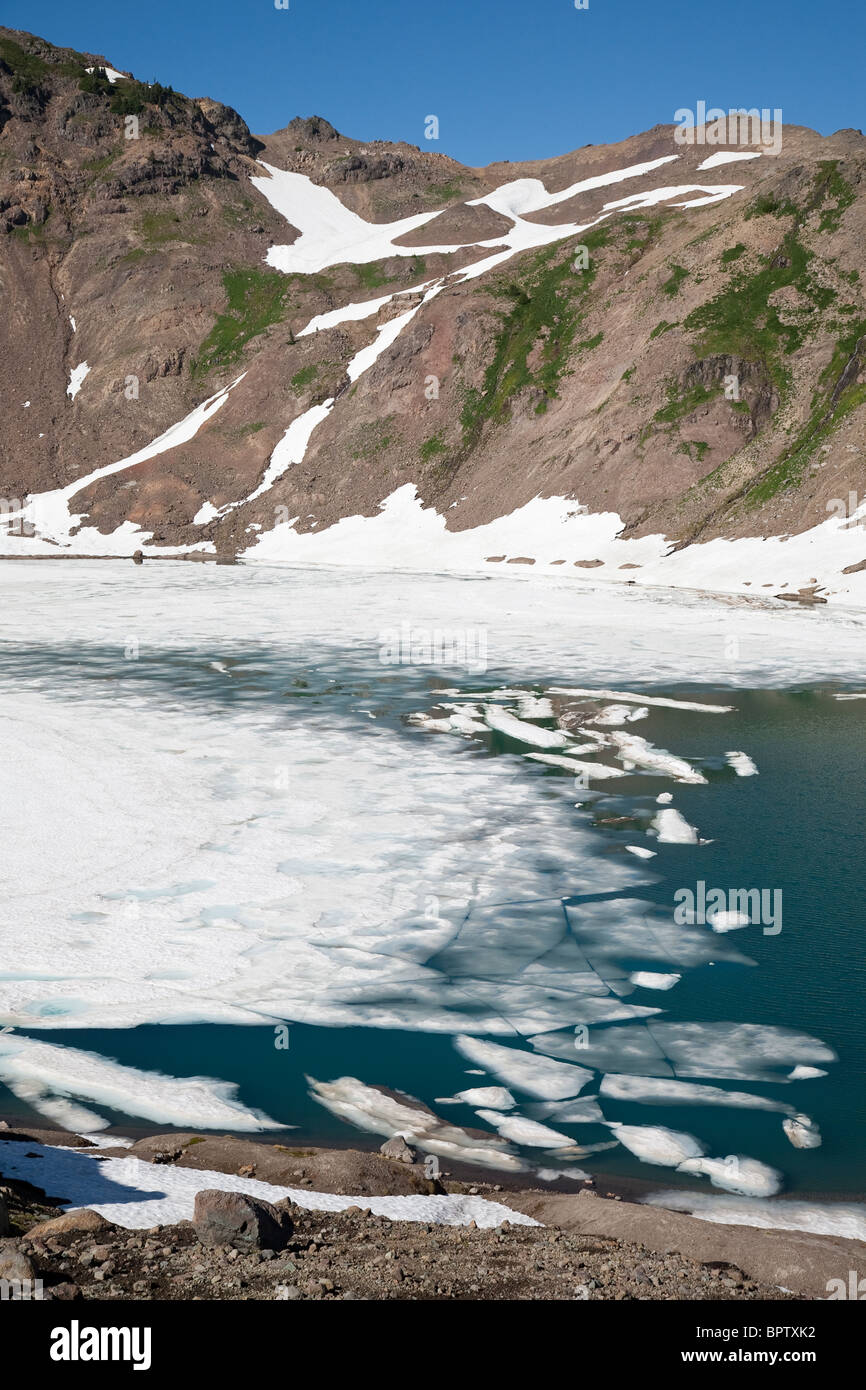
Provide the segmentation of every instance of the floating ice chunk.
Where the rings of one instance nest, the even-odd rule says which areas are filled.
[[[826,1076],[828,1074],[825,1070],[811,1066],[798,1064],[789,1074],[788,1079],[793,1080],[814,1079]]]
[[[833,698],[839,701],[848,701],[853,700],[866,699],[866,692],[853,692],[849,693],[834,693]]]
[[[614,1099],[650,1104],[696,1104],[781,1112],[791,1110],[786,1104],[752,1093],[725,1090],[719,1087],[669,1078],[607,1073],[600,1084],[600,1094]]]
[[[455,726],[451,717],[438,719],[423,712],[415,712],[406,716],[406,722],[429,731],[450,733]]]
[[[708,157],[698,167],[698,172],[712,169],[730,163],[755,159],[761,157],[761,151],[720,151]]]
[[[558,767],[584,775],[587,779],[596,780],[606,780],[629,775],[622,770],[603,764],[590,763],[566,756],[558,755],[526,754],[529,759]]]
[[[663,843],[674,843],[697,844],[699,839],[697,830],[686,821],[679,811],[674,808],[670,807],[657,813],[652,823],[657,832],[659,841]]]
[[[682,977],[679,973],[659,973],[643,971],[635,971],[629,977],[631,982],[637,986],[650,989],[656,989],[665,991],[674,987]]]
[[[532,720],[550,720],[554,718],[553,706],[547,697],[538,697],[532,694],[525,694],[518,701],[518,714],[521,719]]]
[[[756,765],[749,755],[741,751],[730,751],[726,753],[726,758],[729,766],[731,766],[739,777],[746,777],[758,774],[758,770]]]
[[[465,1059],[479,1063],[507,1084],[528,1094],[542,1099],[557,1100],[576,1096],[592,1078],[592,1072],[580,1066],[556,1061],[525,1051],[465,1035],[455,1037],[455,1047]]]
[[[719,935],[751,925],[751,919],[747,914],[733,910],[714,910],[707,914],[707,921],[713,931]]]
[[[330,1111],[358,1128],[388,1137],[399,1135],[428,1152],[503,1170],[520,1171],[524,1166],[500,1138],[486,1137],[475,1132],[469,1134],[459,1126],[447,1124],[420,1102],[409,1096],[396,1096],[376,1086],[370,1086],[353,1077],[342,1077],[333,1082],[320,1082],[308,1077],[311,1096]]]
[[[91,1100],[125,1114],[141,1116],[158,1124],[251,1131],[286,1127],[258,1111],[248,1109],[235,1099],[236,1085],[206,1077],[174,1077],[143,1071],[86,1051],[38,1041],[15,1034],[0,1036],[0,1078],[8,1083],[23,1083],[59,1096],[73,1096]]]
[[[509,1090],[504,1087],[491,1086],[471,1088],[458,1092],[453,1097],[443,1098],[437,1098],[437,1104],[446,1104],[463,1103],[475,1107],[485,1107],[489,1109],[500,1111],[512,1109],[516,1103]]]
[[[639,858],[646,859],[656,856],[656,852],[644,846],[626,845],[625,850]]]
[[[639,1199],[644,1203],[670,1210],[686,1212],[705,1222],[770,1229],[792,1230],[862,1241],[866,1241],[866,1205],[842,1203],[818,1203],[796,1200],[763,1200],[678,1190],[657,1192]]]
[[[662,1127],[628,1125],[619,1123],[610,1123],[609,1127],[621,1143],[643,1162],[661,1166],[679,1167],[687,1160],[695,1161],[705,1150],[697,1139],[689,1134]]]
[[[66,389],[66,393],[70,398],[74,400],[80,390],[84,380],[91,370],[85,360],[70,371],[70,379]]]
[[[476,1113],[495,1128],[501,1136],[525,1147],[538,1147],[548,1149],[571,1145],[573,1141],[571,1137],[519,1115],[503,1115],[500,1111],[488,1109],[479,1109]]]
[[[604,1122],[604,1115],[595,1096],[560,1102],[547,1102],[530,1107],[531,1112],[543,1119],[552,1118],[563,1124],[599,1124]],[[616,1142],[608,1142],[601,1145],[583,1146],[584,1152],[594,1151],[599,1148],[616,1147]]]
[[[35,1110],[65,1130],[84,1135],[88,1131],[98,1131],[108,1127],[109,1121],[80,1105],[62,1097],[50,1095],[45,1088],[35,1083],[16,1081],[7,1078],[6,1083],[11,1093]]]
[[[656,748],[642,737],[614,729],[611,734],[611,740],[619,750],[621,758],[629,763],[647,770],[674,777],[679,783],[706,784],[707,779],[685,760],[674,755],[665,750]]]
[[[652,1019],[647,1026],[679,1075],[778,1079],[774,1069],[800,1061],[834,1061],[836,1053],[824,1043],[804,1033],[773,1025],[726,1022],[661,1022]]]
[[[552,1183],[564,1179],[579,1181],[587,1179],[590,1175],[580,1169],[569,1167],[564,1167],[560,1169],[548,1168],[540,1168],[536,1170],[536,1176],[542,1181]]]
[[[452,713],[449,718],[449,723],[453,729],[468,736],[478,733],[487,733],[487,725],[481,721],[464,714]]]
[[[664,697],[654,697],[626,692],[603,689],[599,690],[569,687],[551,687],[549,693],[575,696],[594,700],[633,703],[646,706],[670,708],[707,713],[724,713],[733,711],[734,706],[692,702]]]
[[[788,1139],[795,1148],[802,1149],[808,1149],[820,1147],[822,1140],[820,1132],[814,1120],[803,1114],[798,1114],[782,1120],[782,1127]]]
[[[648,716],[649,710],[646,705],[633,709],[624,704],[613,704],[604,707],[600,713],[588,722],[597,725],[605,727],[617,727],[626,723],[638,721]]]
[[[670,792],[661,792],[656,798],[656,803],[658,804],[665,805],[670,804],[673,799],[673,794]]]
[[[86,1150],[0,1141],[0,1165],[5,1176],[28,1182],[64,1196],[63,1210],[89,1207],[125,1229],[144,1229],[193,1219],[195,1195],[205,1189],[239,1192],[273,1203],[286,1198],[305,1210],[339,1212],[352,1206],[369,1208],[373,1213],[393,1221],[415,1221],[445,1225],[467,1225],[473,1220],[479,1228],[491,1228],[503,1224],[536,1225],[540,1223],[518,1211],[481,1197],[449,1195],[371,1197],[367,1195],[333,1194],[292,1188],[220,1172],[164,1165],[158,1168],[135,1157],[98,1159]]]
[[[485,718],[489,727],[512,739],[541,748],[561,748],[569,742],[567,735],[561,731],[544,729],[520,719],[514,715],[493,705],[487,705],[484,709]]]
[[[780,1172],[754,1159],[738,1155],[732,1155],[722,1159],[699,1157],[688,1158],[678,1165],[678,1172],[708,1176],[713,1186],[746,1196],[764,1197],[773,1196],[781,1189],[783,1176]]]

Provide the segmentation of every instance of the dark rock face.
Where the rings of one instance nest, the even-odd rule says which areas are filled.
[[[333,125],[324,118],[317,116],[303,118],[299,116],[293,119],[286,128],[289,133],[297,137],[305,140],[326,141],[340,138],[339,133]]]
[[[288,1213],[268,1203],[240,1193],[206,1189],[196,1194],[193,1222],[200,1243],[207,1246],[229,1246],[244,1252],[255,1250],[283,1250],[291,1239],[293,1223]]]

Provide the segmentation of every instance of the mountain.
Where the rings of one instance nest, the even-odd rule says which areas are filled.
[[[536,162],[468,168],[431,148],[348,139],[322,118],[296,119],[272,136],[254,136],[230,107],[135,79],[99,55],[58,48],[35,36],[0,28],[0,295],[2,299],[0,489],[8,519],[0,544],[10,554],[159,552],[490,566],[510,561],[598,568],[602,577],[749,587],[865,598],[866,538],[857,512],[866,489],[866,139],[856,130],[825,137],[786,125],[779,149],[724,139],[707,123],[684,145],[673,125]],[[703,543],[719,538],[791,537],[767,550],[757,538],[721,550]]]

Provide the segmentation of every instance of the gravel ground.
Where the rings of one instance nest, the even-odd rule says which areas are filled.
[[[341,1214],[303,1212],[290,1207],[296,1228],[287,1250],[243,1253],[227,1247],[207,1248],[201,1245],[190,1222],[134,1233],[105,1223],[92,1230],[17,1237],[0,1244],[29,1258],[51,1297],[105,1300],[196,1299],[200,1300],[349,1299],[377,1300],[748,1299],[785,1299],[780,1290],[753,1282],[732,1266],[706,1266],[686,1259],[674,1251],[663,1255],[613,1239],[579,1236],[550,1228],[532,1228],[508,1225],[490,1231],[387,1221],[357,1208]]]

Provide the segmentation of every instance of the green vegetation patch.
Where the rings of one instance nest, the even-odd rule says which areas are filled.
[[[818,171],[815,177],[815,192],[822,204],[832,200],[834,206],[823,209],[819,224],[819,232],[832,232],[837,231],[843,211],[855,202],[855,191],[838,170],[838,160],[819,161]]]
[[[42,81],[48,72],[48,66],[40,57],[28,53],[12,40],[0,37],[0,59],[13,76],[13,91],[17,93],[29,93],[40,89]]]
[[[366,289],[374,289],[397,282],[401,277],[394,273],[387,273],[384,268],[384,263],[380,261],[356,265],[352,267],[360,286]],[[412,259],[410,270],[411,275],[423,276],[426,272],[426,264],[423,257],[416,255]]]
[[[692,461],[702,462],[710,447],[708,442],[704,441],[683,441],[679,444],[676,452],[686,455]]]
[[[531,257],[515,279],[499,280],[485,291],[509,302],[510,308],[499,314],[500,328],[481,389],[471,388],[465,392],[461,419],[464,433],[464,446],[473,443],[486,422],[508,417],[514,397],[526,387],[534,387],[544,394],[535,411],[542,414],[550,400],[556,397],[575,345],[577,329],[584,315],[583,303],[597,273],[594,255],[585,269],[575,270],[572,252],[560,260],[557,248],[544,248]],[[608,243],[608,228],[601,228],[584,235],[581,244],[594,251]],[[589,338],[583,346],[594,346],[596,341]],[[532,367],[529,360],[533,353],[538,358]]]
[[[746,250],[745,244],[741,243],[737,243],[736,245],[727,249],[722,253],[721,260],[721,265],[726,266],[737,260]]]
[[[679,292],[683,281],[688,277],[689,272],[682,266],[675,264],[671,266],[672,274],[670,278],[661,285],[662,293],[671,298],[675,297]]]
[[[678,326],[678,323],[661,320],[650,333],[650,340],[658,338],[668,331]]]
[[[788,200],[780,201],[774,194],[762,194],[747,209],[744,216],[745,221],[757,217],[771,215],[778,218],[789,216],[796,216],[798,212],[797,206]]]
[[[425,191],[425,197],[436,203],[445,203],[461,197],[463,192],[463,186],[461,180],[453,180],[448,182],[430,184]]]
[[[420,454],[421,458],[424,462],[428,462],[438,455],[444,454],[448,452],[448,447],[439,434],[435,434],[424,441],[420,447]]]
[[[287,294],[285,277],[276,272],[269,272],[256,269],[238,269],[223,273],[223,281],[227,299],[227,311],[219,316],[211,332],[202,344],[192,367],[192,376],[200,378],[239,359],[246,344],[283,317]]]
[[[817,450],[835,431],[844,418],[866,402],[866,385],[858,384],[857,377],[862,371],[866,355],[866,319],[861,319],[844,337],[838,340],[831,360],[822,373],[813,399],[809,418],[791,445],[746,496],[747,505],[759,506],[783,491],[801,482]]]
[[[393,425],[396,416],[389,415],[388,417],[367,422],[357,427],[349,444],[350,456],[353,462],[373,460],[388,449],[397,437]]]
[[[819,308],[826,308],[834,297],[834,291],[816,283],[808,267],[815,256],[800,243],[796,228],[786,233],[779,251],[771,257],[761,257],[762,266],[752,274],[744,270],[733,272],[725,288],[711,300],[692,311],[685,321],[685,327],[697,334],[694,346],[697,355],[730,354],[762,362],[780,390],[784,390],[788,381],[788,372],[784,364],[785,355],[793,353],[802,345],[810,329],[806,323],[785,324],[769,301],[775,290],[791,286]]]
[[[678,381],[668,381],[667,388],[668,403],[655,413],[654,420],[667,424],[676,424],[695,410],[702,404],[710,400],[719,393],[720,387],[710,388],[699,382],[687,390],[682,390]]]
[[[311,385],[317,378],[319,369],[317,364],[312,364],[300,369],[291,379],[291,385],[297,391],[301,391],[307,386]]]

